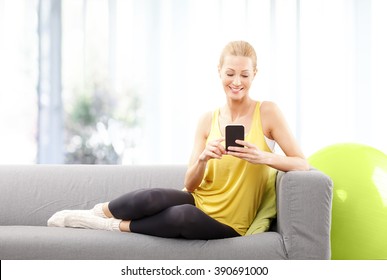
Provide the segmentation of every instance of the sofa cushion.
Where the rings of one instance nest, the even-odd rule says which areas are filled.
[[[192,240],[163,238],[133,233],[125,233],[83,229],[42,227],[38,226],[0,226],[0,259],[4,260],[21,259],[106,259],[282,259],[286,258],[281,236],[274,232],[268,232],[257,235],[231,238],[219,240]]]

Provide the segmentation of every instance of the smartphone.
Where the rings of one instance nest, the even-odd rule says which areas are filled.
[[[226,147],[226,152],[230,146],[243,147],[243,145],[238,144],[234,141],[239,140],[244,140],[245,130],[244,126],[242,125],[230,124],[232,125],[226,125],[225,129]]]

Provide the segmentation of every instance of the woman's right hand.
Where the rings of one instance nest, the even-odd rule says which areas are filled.
[[[199,157],[200,162],[201,161],[206,162],[211,159],[221,159],[224,154],[226,154],[226,151],[222,143],[226,139],[223,137],[218,139],[210,141],[206,144],[205,148]]]

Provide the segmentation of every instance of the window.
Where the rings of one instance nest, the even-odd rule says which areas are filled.
[[[63,93],[65,124],[65,163],[100,163],[111,164],[136,162],[139,156],[136,152],[138,144],[141,140],[140,118],[141,99],[138,91],[136,79],[132,79],[134,54],[128,48],[128,37],[132,21],[130,14],[131,8],[130,1],[83,1],[72,0],[62,2],[62,53],[63,57],[62,68]],[[125,12],[125,16],[119,13],[119,10]]]

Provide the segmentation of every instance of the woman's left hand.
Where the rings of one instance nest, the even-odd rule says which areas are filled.
[[[269,163],[267,161],[271,154],[271,153],[266,152],[261,150],[255,145],[245,141],[240,140],[236,140],[236,143],[245,146],[243,147],[229,146],[228,150],[227,154],[238,158],[243,159],[253,164],[265,164]]]

